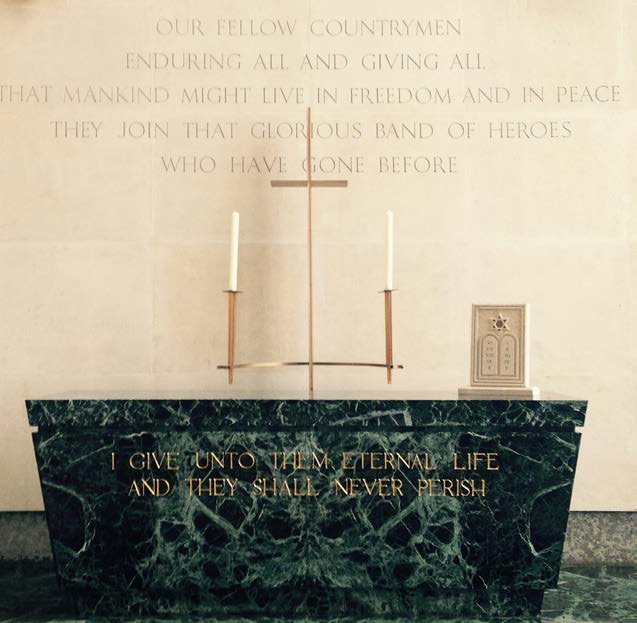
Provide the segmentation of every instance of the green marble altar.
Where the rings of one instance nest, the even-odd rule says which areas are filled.
[[[56,567],[62,587],[79,614],[332,617],[355,616],[518,616],[539,613],[545,589],[556,587],[580,438],[574,427],[583,425],[587,403],[583,401],[331,400],[62,400],[27,402],[30,423],[39,428],[33,435]],[[169,470],[168,452],[178,469]]]

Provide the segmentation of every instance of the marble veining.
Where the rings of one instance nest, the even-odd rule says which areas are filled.
[[[544,590],[556,586],[579,443],[574,427],[583,423],[585,404],[557,402],[293,401],[106,401],[40,402],[29,403],[30,422],[41,427],[34,439],[57,572],[80,614],[260,616],[299,615],[307,617],[441,615],[473,614],[511,616],[540,612]],[[346,496],[336,493],[332,482],[353,476],[371,481],[380,475],[368,467],[348,471],[337,461],[310,473],[319,497],[255,496],[252,484],[256,477],[304,482],[309,471],[274,466],[273,454],[282,450],[335,457],[344,452],[427,452],[436,468],[435,478],[458,478],[448,458],[473,452],[498,453],[500,470],[474,474],[486,482],[486,496],[419,495],[415,483],[432,477],[431,470],[398,468],[382,473],[404,481],[402,496]],[[130,481],[139,476],[125,461],[110,470],[111,452],[124,457],[134,452],[165,452],[170,450],[185,458],[178,473],[144,470],[145,477],[165,477],[174,488],[168,497],[129,497]],[[202,472],[193,461],[195,451],[250,451],[258,460],[257,468],[245,470],[227,467]],[[186,478],[237,479],[235,496],[189,495]],[[156,425],[148,421],[150,414],[157,416]]]
[[[470,426],[473,430],[488,427],[509,427],[515,429],[571,429],[583,425],[587,406],[586,401],[538,401],[396,400],[318,400],[314,401],[290,400],[37,400],[26,402],[30,424],[43,427],[53,426],[57,429],[72,427],[138,428],[150,427],[155,430],[162,427],[209,429],[234,427],[242,429],[258,429],[264,427],[275,427],[311,429],[330,427],[378,428],[403,426],[409,428],[455,427]]]

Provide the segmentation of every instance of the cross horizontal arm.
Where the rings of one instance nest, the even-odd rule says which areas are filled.
[[[276,188],[308,188],[308,180],[271,180],[271,187]],[[309,183],[311,187],[326,187],[343,188],[348,186],[348,180],[311,180]]]

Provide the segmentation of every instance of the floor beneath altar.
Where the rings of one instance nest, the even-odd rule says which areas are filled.
[[[635,623],[637,619],[637,567],[588,567],[578,566],[562,569],[558,589],[546,591],[541,618],[525,619],[506,619],[507,623],[523,623],[527,621],[558,621],[562,623]],[[62,614],[54,576],[51,571],[30,563],[0,563],[0,623],[16,622],[27,623],[32,622],[79,623],[79,619],[72,619]],[[464,618],[455,620],[445,619],[445,623],[474,623]],[[185,621],[180,618],[162,618],[161,621]],[[437,620],[428,619],[426,623],[443,623]],[[196,619],[200,621],[212,621],[212,619]],[[273,619],[267,619],[268,623],[274,623]],[[375,619],[374,623],[380,623],[380,619]]]

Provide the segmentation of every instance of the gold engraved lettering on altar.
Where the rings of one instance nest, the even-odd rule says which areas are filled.
[[[111,471],[116,471],[119,466],[132,471],[134,476],[127,485],[128,497],[165,497],[184,486],[189,497],[218,498],[233,498],[246,495],[258,498],[317,498],[323,495],[331,495],[341,498],[377,497],[382,498],[402,497],[414,491],[420,497],[485,497],[489,472],[500,471],[500,457],[498,452],[481,451],[453,452],[446,456],[421,451],[365,450],[340,450],[331,454],[322,450],[298,450],[277,449],[261,457],[257,451],[243,448],[239,450],[221,449],[186,452],[168,451],[141,452],[135,451],[128,454],[111,453],[108,462]]]

